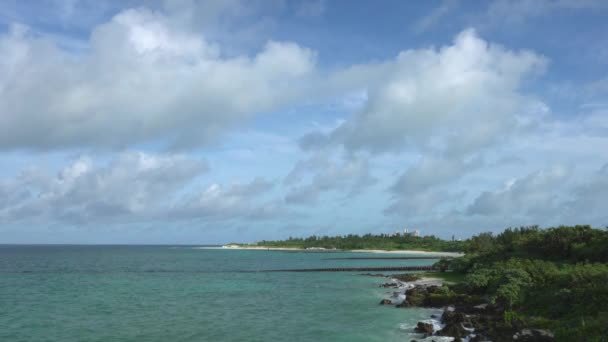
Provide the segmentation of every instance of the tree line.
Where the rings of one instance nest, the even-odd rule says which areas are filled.
[[[505,324],[551,329],[556,332],[556,339],[564,341],[608,341],[608,229],[594,229],[589,226],[578,225],[540,229],[536,226],[508,229],[497,235],[486,233],[477,235],[466,241],[464,248],[466,253],[464,257],[437,262],[437,267],[466,275],[463,282],[450,288],[450,295],[481,296],[502,307]]]
[[[272,247],[311,248],[342,249],[346,250],[365,249],[400,250],[444,251],[457,252],[464,251],[465,243],[461,241],[449,241],[441,239],[432,235],[422,237],[406,234],[370,234],[360,235],[350,234],[342,236],[312,236],[305,238],[295,238],[291,237],[286,240],[279,240],[273,241],[263,240],[258,242],[258,245]]]

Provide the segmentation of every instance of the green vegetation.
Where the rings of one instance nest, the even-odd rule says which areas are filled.
[[[438,266],[446,267],[455,274],[461,274],[462,282],[449,288],[455,295],[462,294],[487,298],[492,304],[502,308],[505,325],[548,328],[555,332],[557,340],[568,341],[608,341],[608,231],[585,226],[561,227],[543,230],[536,227],[509,229],[495,236],[490,233],[480,234],[466,241],[464,257],[439,261]]]
[[[418,275],[422,277],[437,278],[441,279],[447,282],[454,283],[459,283],[464,282],[466,275],[462,273],[456,272],[425,272],[423,273],[415,273]]]
[[[453,259],[443,259],[435,265],[440,272],[424,273],[423,276],[439,277],[455,284],[438,288],[432,293],[417,293],[415,289],[408,296],[411,305],[440,306],[455,303],[474,305],[488,301],[500,320],[490,320],[491,331],[511,337],[515,331],[524,327],[552,330],[559,341],[608,341],[608,230],[594,229],[588,226],[559,227],[542,230],[534,226],[505,230],[502,234],[483,233],[464,241],[445,241],[433,236],[419,237],[408,235],[352,235],[332,237],[320,237],[314,236],[304,239],[293,238],[283,241],[260,241],[259,245],[271,247],[285,247],[302,248],[317,247],[343,249],[380,249],[391,250],[402,249],[436,251],[465,251],[465,256]]]
[[[264,240],[257,243],[261,246],[274,247],[309,248],[316,247],[331,249],[343,249],[347,250],[364,249],[403,250],[440,251],[460,252],[464,250],[465,243],[461,241],[448,241],[440,239],[434,236],[429,236],[419,237],[411,235],[394,235],[382,234],[376,235],[368,234],[360,236],[361,235],[349,235],[332,237],[326,236],[312,236],[304,239],[300,238],[289,238],[288,240],[276,241],[268,241]]]

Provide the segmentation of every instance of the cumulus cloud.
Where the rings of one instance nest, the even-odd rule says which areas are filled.
[[[33,28],[16,24],[0,35],[0,149],[11,167],[0,180],[0,222],[9,224],[25,220],[79,224],[93,222],[127,224],[144,221],[213,223],[214,227],[242,226],[275,219],[276,227],[292,224],[282,220],[332,199],[348,199],[349,211],[297,221],[297,225],[343,223],[346,218],[355,225],[383,226],[383,222],[414,223],[430,227],[499,228],[511,224],[577,223],[589,217],[590,223],[605,223],[607,167],[591,172],[608,157],[608,145],[604,78],[581,87],[573,82],[565,92],[578,88],[581,113],[553,113],[550,106],[535,96],[535,76],[543,73],[549,60],[535,52],[508,48],[484,40],[472,29],[463,30],[447,45],[405,49],[394,58],[344,67],[327,57],[327,64],[317,63],[317,52],[294,43],[273,41],[257,33],[273,21],[257,11],[262,2],[178,0],[146,4],[157,9],[121,9],[112,5],[103,14],[88,19],[80,6],[64,7],[66,28],[87,33],[77,49],[69,48],[50,33],[39,32],[48,22],[29,21]],[[557,9],[599,6],[599,2],[541,1],[497,1],[487,6],[487,18],[502,12],[502,21],[516,21]],[[103,150],[109,162],[86,156],[73,161],[54,174],[35,168],[18,171],[14,156],[37,163],[38,150],[84,153]],[[295,11],[292,15],[318,16],[326,11],[325,0],[289,4],[278,1],[264,7]],[[237,128],[221,148],[208,144],[261,113],[275,112],[254,124],[263,134],[252,140]],[[205,160],[178,154],[120,152],[144,147],[148,150],[205,153],[222,168],[213,172],[226,179],[210,179]],[[263,172],[265,177],[280,177],[288,166],[294,165],[281,183],[251,175],[248,181],[230,183],[230,177],[245,171],[235,169],[235,160],[257,164],[246,172]],[[419,33],[428,29],[456,8],[457,1],[446,1],[413,26]],[[292,137],[302,134],[297,125],[309,119],[316,130],[298,139],[299,152]],[[18,20],[24,15],[5,16],[0,5],[0,16]],[[279,126],[281,138],[269,138]],[[363,207],[374,213],[354,213]],[[272,171],[261,164],[272,161]],[[371,196],[352,198],[364,191]]]
[[[452,182],[470,171],[480,167],[482,161],[478,159],[469,160],[461,159],[452,159],[424,157],[421,161],[409,168],[398,179],[392,188],[393,192],[400,194],[410,194],[427,190],[427,189]]]
[[[524,94],[520,89],[527,80],[543,72],[547,63],[544,57],[530,51],[510,51],[501,46],[489,43],[478,37],[474,30],[469,29],[458,34],[451,45],[443,47],[402,51],[394,60],[373,65],[358,66],[334,75],[333,81],[348,80],[355,83],[362,79],[368,79],[366,103],[363,108],[331,132],[311,132],[300,139],[300,146],[306,150],[321,150],[333,146],[342,146],[349,152],[367,151],[373,155],[407,151],[417,154],[421,157],[406,169],[391,188],[395,201],[386,209],[385,213],[400,213],[417,212],[442,205],[446,199],[462,196],[461,192],[445,191],[443,196],[436,187],[452,185],[471,172],[483,166],[483,154],[498,143],[504,143],[535,121],[546,110],[534,97]]]
[[[267,219],[286,213],[280,201],[275,199],[262,200],[261,196],[268,193],[274,186],[273,182],[257,177],[250,182],[236,183],[226,187],[215,183],[201,189],[201,178],[206,174],[208,167],[206,161],[179,155],[169,155],[134,152],[125,152],[107,163],[95,162],[89,157],[81,157],[63,168],[55,175],[39,169],[24,169],[17,177],[0,180],[0,221],[15,222],[26,220],[42,220],[75,224],[126,222],[139,222],[155,219],[178,221],[196,219],[206,220]]]
[[[589,223],[608,226],[608,212],[607,208],[608,198],[608,164],[605,164],[598,170],[584,180],[579,182],[574,188],[570,200],[566,201],[566,209],[565,214],[571,217],[580,218]]]
[[[448,217],[452,218],[454,203],[462,203],[464,196],[464,192],[451,190],[442,190],[430,189],[425,191],[413,192],[403,196],[397,196],[394,201],[387,206],[384,210],[385,215],[396,215],[397,217],[409,219],[414,218],[418,220],[424,219],[426,220],[434,218]]]
[[[122,147],[144,142],[160,141],[172,146],[200,146],[214,139],[228,128],[250,118],[256,113],[275,109],[289,102],[298,92],[298,81],[311,73],[315,66],[315,53],[296,44],[271,41],[255,56],[223,57],[221,48],[207,41],[203,36],[175,27],[164,14],[144,9],[130,9],[119,13],[108,22],[94,28],[90,37],[90,50],[78,55],[71,54],[59,48],[50,40],[30,32],[26,26],[13,25],[7,34],[0,35],[0,52],[3,56],[0,66],[0,148],[8,149],[15,148],[49,149],[61,147],[82,146]]]
[[[467,213],[471,215],[485,215],[490,216],[494,215],[533,216],[545,213],[556,213],[556,209],[564,199],[559,194],[563,193],[563,188],[568,178],[571,174],[570,170],[561,166],[557,166],[552,168],[535,172],[519,179],[512,180],[506,183],[503,188],[492,192],[488,191],[481,193],[467,209]]]
[[[289,204],[311,204],[316,202],[319,198],[321,194],[332,191],[341,191],[346,192],[347,196],[353,196],[358,194],[365,189],[375,184],[378,180],[371,175],[369,161],[361,157],[353,157],[345,158],[341,161],[333,158],[327,154],[317,154],[306,160],[299,161],[285,178],[284,183],[290,186],[289,190],[285,196],[285,201]]]
[[[491,144],[517,126],[517,117],[532,100],[518,90],[528,77],[543,72],[547,59],[530,51],[510,51],[498,45],[491,44],[478,37],[475,31],[469,29],[462,32],[455,38],[453,44],[437,49],[408,50],[401,52],[395,60],[377,66],[376,72],[372,72],[369,66],[352,69],[342,77],[352,78],[354,74],[366,75],[370,73],[374,74],[368,88],[368,98],[365,108],[328,135],[329,139],[352,150],[368,150],[374,152],[402,150],[407,147],[422,149],[436,149],[459,155],[472,152]],[[323,141],[323,137],[317,132],[314,136],[303,138],[310,146],[315,141]]]
[[[9,221],[37,218],[46,218],[85,224],[89,221],[110,220],[120,218],[130,220],[134,218],[152,217],[173,201],[177,191],[183,188],[207,170],[207,162],[176,155],[154,155],[136,152],[125,152],[107,164],[95,164],[89,157],[82,157],[62,169],[55,175],[39,170],[24,171],[14,179],[5,180],[2,192],[18,194],[16,199],[13,194],[13,200],[4,202],[0,209],[0,218]]]
[[[171,216],[180,218],[189,217],[207,220],[263,219],[275,218],[279,215],[287,214],[286,210],[280,201],[276,200],[266,200],[261,197],[273,188],[273,183],[263,179],[257,178],[248,183],[239,183],[226,187],[220,184],[214,183],[192,194],[185,196],[178,201],[171,211]]]

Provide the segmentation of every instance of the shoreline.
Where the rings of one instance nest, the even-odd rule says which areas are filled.
[[[343,252],[362,253],[385,254],[417,254],[439,256],[444,256],[459,257],[464,255],[464,253],[456,252],[429,251],[411,250],[388,250],[372,249],[368,250],[364,249],[349,250],[325,249],[306,249],[290,247],[275,247],[253,246],[242,246],[226,245],[228,246],[216,247],[194,247],[198,249],[214,249],[237,250],[249,250],[272,251],[284,251],[305,252],[309,252],[313,253],[317,252]]]
[[[361,253],[368,253],[391,254],[418,254],[429,255],[448,256],[459,257],[464,255],[464,253],[456,252],[432,251],[408,250],[381,250],[376,249],[372,250],[344,250],[348,252]]]
[[[417,308],[424,308],[438,310],[425,319],[420,319],[414,327],[408,324],[406,329],[411,337],[406,338],[412,342],[435,341],[453,342],[458,341],[502,341],[513,340],[554,342],[555,338],[553,332],[544,328],[536,328],[528,326],[521,322],[517,323],[505,320],[506,307],[498,303],[489,302],[487,298],[468,294],[463,297],[450,294],[450,290],[444,286],[452,283],[442,279],[424,276],[417,279],[401,278],[397,275],[383,274],[361,274],[363,275],[389,278],[388,282],[380,285],[381,288],[390,289],[383,297],[379,304],[385,306],[408,309]]]

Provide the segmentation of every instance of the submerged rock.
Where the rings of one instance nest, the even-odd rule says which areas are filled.
[[[375,273],[365,273],[363,274],[359,274],[363,276],[380,277],[387,277],[383,274],[377,273],[373,274]]]
[[[388,299],[382,299],[379,304],[382,305],[391,305],[392,303],[392,301]]]

